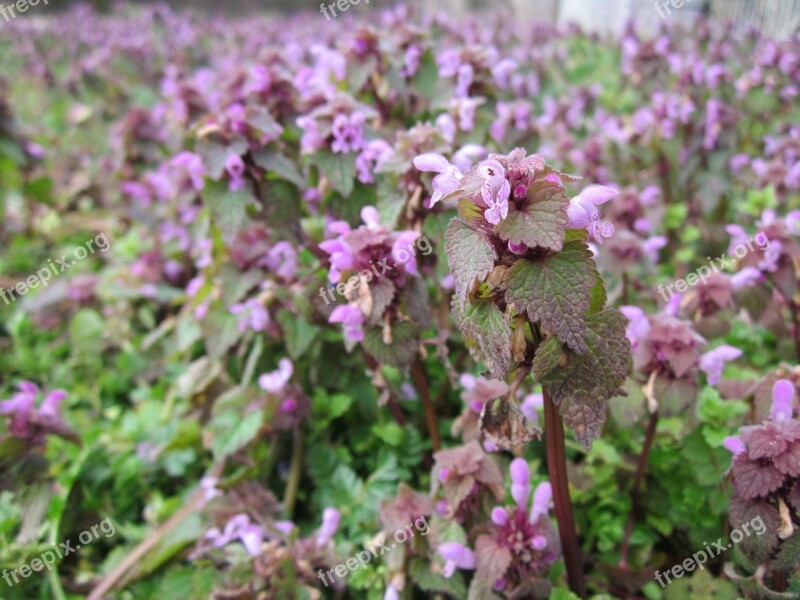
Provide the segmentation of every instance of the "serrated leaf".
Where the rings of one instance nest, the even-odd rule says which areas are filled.
[[[352,193],[355,184],[354,179],[356,174],[356,170],[354,158],[351,154],[336,154],[326,151],[320,151],[314,155],[313,162],[325,176],[333,188],[346,198]]]
[[[540,247],[558,252],[564,247],[565,227],[568,221],[567,210],[569,199],[563,187],[555,182],[542,179],[536,181],[529,187],[526,205],[522,211],[517,210],[513,203],[510,204],[508,216],[497,226],[496,230],[502,239],[516,244],[523,243],[532,248]]]
[[[506,302],[514,306],[519,313],[526,313],[532,322],[540,323],[547,330],[555,333],[560,340],[579,353],[586,352],[585,331],[586,327],[585,320],[592,298],[592,291],[598,279],[595,263],[587,246],[581,242],[569,242],[561,252],[535,261],[521,259],[510,267],[506,275]]]
[[[607,301],[607,293],[605,284],[599,272],[597,272],[596,282],[591,292],[591,298],[588,313],[589,315],[596,314],[604,309]]]
[[[422,558],[416,558],[411,562],[410,569],[411,578],[416,585],[421,589],[427,592],[439,592],[448,594],[455,598],[462,598],[466,596],[467,590],[462,574],[457,571],[447,578],[440,573],[436,573],[431,570],[429,561]]]
[[[578,390],[568,399],[562,402],[559,408],[566,426],[572,429],[578,442],[587,452],[591,450],[593,440],[599,437],[606,418],[607,400],[590,394],[584,390]]]
[[[476,572],[476,577],[492,583],[503,577],[510,567],[512,560],[511,551],[507,547],[500,544],[493,536],[487,535],[481,535],[476,539],[475,546]]]
[[[512,330],[504,314],[491,302],[482,302],[475,305],[467,304],[463,309],[459,308],[454,297],[453,302],[453,309],[457,325],[464,335],[478,344],[483,360],[496,377],[500,378],[505,377],[514,365],[512,354],[511,340]]]
[[[796,532],[793,536],[781,543],[777,554],[771,565],[773,569],[791,574],[795,572],[800,566],[800,532]]]
[[[630,343],[625,335],[626,319],[617,309],[607,309],[589,317],[586,322],[587,353],[577,354],[563,347],[553,335],[547,339],[539,348],[534,359],[533,370],[541,384],[547,385],[553,399],[557,404],[582,390],[598,398],[607,399],[615,395],[626,379],[631,363]],[[559,355],[557,368],[553,363],[556,353],[563,350],[563,356]]]
[[[380,363],[403,368],[410,366],[417,354],[418,343],[416,329],[410,323],[397,323],[392,328],[392,344],[384,344],[383,328],[370,328],[365,331],[363,344],[368,353]]]
[[[407,312],[415,324],[421,329],[426,329],[432,325],[432,317],[427,283],[422,278],[410,278],[407,282],[407,289],[405,293]]]
[[[243,416],[239,410],[224,410],[214,416],[209,425],[209,429],[211,433],[211,447],[216,461],[236,452],[254,439],[258,433],[263,422],[264,414],[260,411],[252,412]]]
[[[210,209],[215,223],[221,230],[225,239],[229,241],[238,233],[244,230],[248,220],[247,207],[253,199],[249,188],[234,191],[229,189],[228,181],[214,181],[207,179],[202,194],[204,202]]]
[[[743,499],[748,500],[767,496],[782,486],[786,476],[780,472],[773,464],[750,459],[747,453],[742,453],[734,457],[733,463],[734,483],[737,492]]]
[[[264,169],[268,174],[272,173],[294,184],[299,188],[304,188],[306,184],[304,179],[292,161],[282,154],[276,151],[266,150],[261,150],[253,154],[253,160],[256,165]]]
[[[470,226],[460,218],[453,218],[448,225],[445,237],[445,249],[450,267],[455,283],[456,297],[462,307],[465,303],[468,294],[476,280],[483,281],[491,273],[497,258],[495,250],[483,234]]]

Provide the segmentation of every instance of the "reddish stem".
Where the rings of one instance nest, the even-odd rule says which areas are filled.
[[[545,435],[549,478],[551,483],[560,539],[566,567],[569,586],[572,592],[582,598],[586,599],[586,592],[582,569],[582,562],[568,486],[566,463],[565,438],[563,420],[546,387],[543,388],[545,415]]]
[[[632,503],[626,526],[620,557],[619,567],[622,569],[628,569],[628,553],[630,540],[635,522],[635,517],[640,503],[639,492],[654,439],[657,427],[659,417],[657,411],[651,415],[649,422],[643,447],[638,459],[637,469],[635,474],[634,481],[631,491]]]
[[[438,452],[441,448],[441,442],[438,421],[435,409],[427,381],[427,376],[421,362],[418,357],[413,364],[411,370],[411,376],[421,396],[428,430],[431,440],[433,452]]]

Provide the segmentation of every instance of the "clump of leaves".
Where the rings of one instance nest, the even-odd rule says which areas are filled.
[[[518,368],[532,370],[539,381],[546,386],[566,422],[584,448],[590,448],[605,421],[608,398],[616,395],[630,370],[630,344],[625,334],[625,317],[615,309],[605,309],[606,291],[588,243],[587,231],[599,243],[613,233],[613,227],[600,221],[597,207],[617,193],[606,186],[590,186],[571,200],[564,185],[578,180],[552,168],[538,155],[528,156],[519,148],[506,155],[492,155],[462,175],[455,167],[434,178],[434,189],[445,199],[458,198],[458,216],[450,221],[446,234],[446,250],[455,285],[453,307],[458,325],[472,349],[500,379]],[[504,427],[488,416],[481,425],[485,432],[489,420],[494,442],[504,430],[512,433],[520,427]],[[492,415],[505,415],[510,424],[519,419],[514,405],[493,407]],[[414,162],[421,168],[434,161],[428,154]],[[529,440],[524,435],[508,442],[509,447]],[[510,393],[508,399],[498,399],[497,404],[514,401]]]

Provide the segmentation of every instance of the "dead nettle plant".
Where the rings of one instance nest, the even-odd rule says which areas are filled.
[[[585,596],[582,568],[567,481],[564,425],[572,429],[579,443],[587,450],[599,435],[606,417],[608,399],[618,394],[631,369],[631,347],[626,335],[626,319],[618,310],[606,307],[606,289],[588,244],[590,235],[598,244],[614,233],[612,224],[600,221],[598,206],[616,195],[614,188],[592,184],[571,200],[564,186],[580,179],[554,170],[539,156],[517,149],[506,155],[493,155],[464,173],[441,156],[430,154],[418,156],[414,164],[421,170],[439,173],[433,180],[434,201],[456,199],[459,215],[450,221],[446,234],[446,251],[455,283],[452,307],[459,327],[471,348],[497,377],[514,379],[508,395],[486,403],[479,423],[484,437],[502,449],[511,449],[541,435],[525,419],[516,403],[516,391],[530,373],[543,387],[548,468],[570,588],[581,597]]]

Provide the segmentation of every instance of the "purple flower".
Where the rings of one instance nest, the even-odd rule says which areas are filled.
[[[746,448],[743,442],[739,436],[727,436],[723,441],[723,447],[729,451],[735,456],[742,453],[746,451]]]
[[[499,506],[492,509],[490,517],[493,523],[499,526],[504,526],[508,521],[508,513],[504,507],[499,507]]]
[[[776,381],[773,387],[773,403],[771,407],[770,418],[774,421],[791,420],[793,415],[793,403],[795,395],[795,388],[791,381],[783,379]]]
[[[452,116],[447,113],[442,113],[436,118],[435,123],[436,128],[439,129],[442,135],[447,142],[452,144],[455,140],[457,130],[457,126]]]
[[[667,238],[663,236],[653,236],[645,241],[642,246],[643,251],[652,263],[657,264],[659,260],[659,250],[667,245]]]
[[[606,202],[618,194],[617,190],[608,186],[598,185],[590,185],[570,200],[568,211],[569,222],[567,224],[568,229],[586,228],[589,233],[598,243],[602,244],[604,238],[610,238],[614,233],[614,226],[609,222],[601,222],[598,206]]]
[[[651,327],[649,320],[642,309],[636,306],[623,306],[619,308],[622,313],[630,322],[626,329],[626,336],[631,343],[633,347],[637,346],[639,341],[645,338],[649,332]]]
[[[457,151],[452,158],[452,164],[458,168],[462,172],[467,171],[472,165],[475,159],[487,155],[488,151],[482,146],[475,144],[467,144]]]
[[[269,393],[276,394],[281,394],[293,373],[293,364],[291,360],[287,358],[282,358],[279,362],[278,369],[270,373],[264,374],[260,376],[258,382],[260,387]]]
[[[763,277],[761,271],[753,267],[745,267],[738,272],[730,276],[731,287],[734,291],[738,291],[746,287],[748,287],[760,282]]]
[[[255,298],[251,298],[244,303],[238,303],[233,305],[229,308],[229,312],[235,315],[239,315],[238,328],[240,332],[244,332],[249,328],[255,331],[264,331],[270,322],[269,314],[261,301]]]
[[[340,305],[333,310],[329,318],[329,323],[343,323],[345,337],[352,341],[359,341],[363,340],[364,334],[362,327],[365,317],[361,310],[357,307],[349,305]]]
[[[400,600],[399,590],[392,584],[388,584],[384,595],[383,600]]]
[[[417,265],[414,253],[414,244],[421,235],[415,231],[404,231],[399,233],[392,247],[391,255],[396,264],[403,266],[406,272],[412,274],[417,274]]]
[[[301,152],[304,154],[312,154],[324,146],[324,139],[319,130],[319,125],[315,119],[307,116],[296,118],[296,124],[305,131],[301,139]]]
[[[289,241],[281,241],[271,248],[261,262],[270,270],[274,272],[285,281],[288,282],[295,278],[297,271],[297,253]]]
[[[338,529],[341,513],[335,508],[329,507],[323,510],[322,524],[318,532],[316,539],[316,545],[319,547],[325,546],[333,537]]]
[[[726,345],[722,345],[701,355],[699,368],[706,373],[709,385],[715,385],[720,381],[725,362],[739,358],[742,354],[742,351],[732,346]]]
[[[199,155],[186,151],[184,151],[175,156],[172,160],[172,165],[184,169],[190,179],[195,190],[199,191],[204,188],[204,178],[206,170],[203,164],[202,159]]]
[[[385,140],[377,139],[367,143],[357,157],[355,163],[358,174],[358,178],[362,183],[369,184],[374,182],[374,171],[379,171],[384,164],[394,156],[394,150]]]
[[[508,202],[510,194],[510,185],[505,176],[505,170],[498,161],[491,159],[481,162],[478,168],[478,173],[484,181],[481,187],[481,194],[484,202],[488,208],[483,215],[486,221],[492,224],[496,225],[506,218],[508,211]]]
[[[245,171],[245,164],[241,157],[235,154],[230,154],[226,160],[225,165],[226,170],[230,178],[229,186],[230,190],[235,191],[243,189],[245,186],[245,181],[243,176]]]
[[[447,542],[438,546],[438,552],[446,561],[443,573],[444,577],[448,578],[452,576],[456,568],[472,570],[476,567],[475,555],[468,547],[456,542]]]
[[[531,508],[529,523],[535,523],[542,516],[546,515],[553,506],[552,497],[552,488],[549,481],[542,481],[536,488],[534,492],[534,496]]]
[[[52,390],[45,397],[37,410],[36,405],[36,400],[39,394],[39,388],[34,383],[27,381],[21,381],[18,385],[19,391],[8,400],[0,402],[0,415],[10,415],[10,421],[8,428],[12,436],[26,440],[32,444],[39,444],[43,442],[46,434],[51,433],[69,439],[76,439],[76,435],[64,420],[60,412],[60,405],[67,397],[67,393],[60,389]]]
[[[515,458],[510,465],[510,472],[512,481],[511,492],[512,497],[519,508],[525,509],[530,493],[530,472],[527,461],[522,458]]]
[[[263,529],[259,526],[250,522],[250,518],[245,514],[238,514],[230,519],[226,524],[222,532],[216,527],[206,532],[204,539],[212,544],[212,546],[217,548],[225,546],[236,539],[241,541],[250,556],[258,556],[261,552],[264,535]]]
[[[519,407],[524,416],[534,425],[538,425],[538,412],[543,406],[543,393],[534,393],[525,396]]]
[[[359,112],[355,112],[349,116],[341,113],[336,115],[333,121],[332,130],[332,134],[334,139],[331,145],[331,150],[335,153],[347,153],[351,151],[360,150],[364,144],[363,136],[364,130],[365,116]]]
[[[460,188],[460,182],[463,176],[462,172],[455,166],[450,164],[442,155],[433,153],[428,153],[417,156],[413,160],[414,166],[419,170],[425,172],[435,172],[439,174],[434,177],[432,182],[434,193],[431,199],[431,207],[448,195],[454,192]]]

